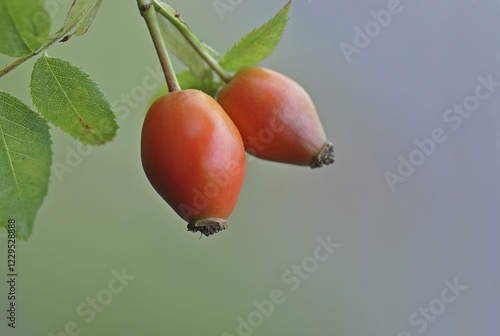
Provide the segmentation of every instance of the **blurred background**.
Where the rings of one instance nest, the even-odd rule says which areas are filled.
[[[90,73],[116,107],[120,128],[112,144],[88,149],[53,127],[53,160],[69,169],[52,175],[48,195],[38,213],[31,239],[18,243],[18,313],[16,330],[6,327],[5,234],[1,237],[0,335],[131,335],[378,335],[382,336],[443,335],[497,335],[500,309],[499,271],[500,131],[499,92],[500,10],[498,1],[407,0],[343,1],[293,0],[289,23],[279,47],[262,65],[283,72],[300,82],[314,98],[327,135],[334,143],[338,157],[334,166],[313,170],[249,158],[245,184],[227,231],[206,239],[187,232],[185,224],[154,191],[142,172],[139,151],[141,126],[149,100],[156,90],[144,91],[143,81],[158,64],[150,37],[134,1],[105,0],[88,34],[50,48],[49,55],[70,60]],[[180,12],[195,33],[220,52],[226,51],[245,33],[269,20],[286,1],[249,0],[233,1],[172,0],[167,2]],[[31,104],[28,86],[33,59],[0,80],[0,88]],[[62,23],[71,1],[51,0],[55,31]],[[0,56],[2,68],[12,60]]]

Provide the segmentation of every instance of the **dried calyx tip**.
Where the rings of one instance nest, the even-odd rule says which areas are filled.
[[[323,145],[318,153],[315,157],[311,165],[311,168],[319,168],[325,165],[329,165],[334,163],[335,161],[335,153],[334,148],[331,142],[327,140]]]
[[[227,228],[227,224],[225,220],[218,218],[202,218],[204,219],[199,219],[189,222],[187,226],[188,231],[195,232],[199,232],[208,237],[209,236],[217,233],[226,229]]]

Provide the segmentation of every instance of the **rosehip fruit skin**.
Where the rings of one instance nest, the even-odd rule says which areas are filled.
[[[334,152],[333,147],[327,139],[313,102],[307,92],[296,82],[290,78],[275,71],[260,67],[252,67],[240,70],[218,94],[217,100],[236,125],[242,137],[247,152],[260,158],[273,161],[317,168],[334,162]]]
[[[236,204],[243,183],[245,170],[245,155],[243,143],[237,128],[218,103],[211,97],[201,91],[188,89],[172,92],[157,99],[149,109],[144,121],[141,138],[141,156],[143,168],[147,177],[154,188],[179,216],[188,222],[188,230],[202,233],[208,236],[228,227],[225,221],[230,215]]]

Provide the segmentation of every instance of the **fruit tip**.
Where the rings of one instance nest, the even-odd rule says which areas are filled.
[[[188,231],[193,232],[199,232],[207,237],[217,233],[226,229],[227,229],[227,224],[224,219],[216,218],[205,218],[201,219],[194,220],[189,222],[187,226]]]
[[[318,153],[315,157],[310,166],[311,166],[312,169],[319,168],[323,166],[333,164],[335,161],[335,153],[333,145],[330,141],[327,140],[323,145]]]

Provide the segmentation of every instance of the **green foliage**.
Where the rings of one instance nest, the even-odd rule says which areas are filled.
[[[94,81],[90,79],[89,75],[69,62],[43,55],[36,63],[33,70],[31,82],[31,93],[34,105],[45,118],[83,143],[95,145],[105,143],[113,138],[118,127],[110,105],[104,94]]]
[[[74,0],[74,1],[68,13],[63,30],[68,31],[75,29],[73,33],[66,36],[70,37],[74,34],[79,36],[85,34],[89,28],[95,17],[100,7],[102,0]]]
[[[159,26],[164,40],[170,52],[193,72],[200,77],[204,75],[206,66],[203,61],[190,44],[186,40],[180,32],[172,23],[159,14],[157,14]]]
[[[210,70],[205,70],[205,75],[201,77],[190,71],[186,71],[182,72],[176,74],[179,84],[182,89],[195,89],[200,90],[214,97],[222,84],[214,81],[213,74]],[[168,93],[168,89],[167,85],[163,85],[154,95],[149,102],[149,106],[153,104],[158,98]]]
[[[37,50],[45,44],[50,30],[50,17],[42,5],[39,0],[0,0],[0,53],[15,57],[19,57],[28,55]]]
[[[226,71],[237,71],[245,67],[253,66],[260,62],[270,55],[274,50],[279,42],[288,20],[288,14],[290,6],[290,1],[277,14],[275,17],[262,26],[252,31],[244,37],[227,52],[222,58],[219,63]]]
[[[215,81],[212,74],[215,70],[207,61],[207,57],[217,66],[221,67],[220,71],[237,71],[245,67],[253,66],[262,61],[271,54],[279,42],[288,20],[288,15],[291,2],[289,1],[270,21],[246,35],[230,50],[221,59],[218,52],[202,41],[197,38],[181,18],[178,12],[160,0],[153,0],[163,38],[170,52],[176,56],[190,71],[179,72],[176,76],[182,89],[192,88],[201,90],[210,95],[215,96],[219,89],[225,84],[221,81]],[[154,95],[152,102],[160,96],[168,92],[166,86]]]
[[[111,106],[104,94],[86,72],[67,61],[47,56],[45,50],[58,41],[85,34],[92,23],[103,0],[73,0],[63,26],[54,34],[50,36],[51,19],[39,0],[0,0],[0,53],[19,59],[0,71],[0,78],[30,58],[41,54],[33,68],[30,85],[32,101],[39,113],[34,111],[10,94],[0,91],[0,226],[6,226],[8,218],[14,218],[18,224],[18,237],[26,239],[31,235],[35,215],[47,192],[51,161],[51,144],[48,122],[60,128],[84,144],[98,145],[112,140],[118,128]],[[163,39],[168,48],[189,70],[176,74],[182,89],[197,89],[215,97],[218,91],[230,77],[225,71],[237,71],[242,68],[254,65],[263,60],[274,50],[280,39],[287,21],[290,2],[270,21],[249,33],[221,58],[219,53],[203,42],[193,33],[175,10],[160,0],[152,0]],[[167,93],[166,85],[153,98]],[[216,72],[222,80],[213,76]]]
[[[48,126],[45,120],[18,99],[5,92],[0,92],[0,220],[0,226],[6,227],[9,218],[15,218],[17,225],[17,233],[19,237],[26,239],[31,233],[35,215],[47,192],[50,172],[51,158],[51,140]]]
[[[31,233],[35,215],[47,192],[51,161],[51,144],[48,121],[64,130],[83,143],[96,145],[112,140],[118,127],[109,102],[96,83],[91,80],[88,74],[69,62],[43,55],[35,64],[32,74],[31,93],[34,103],[41,115],[32,110],[18,99],[0,90],[0,226],[6,226],[8,218],[14,218],[18,224],[17,235],[21,238],[27,239]],[[35,56],[63,38],[67,39],[73,35],[82,35],[87,32],[103,0],[73,0],[64,25],[57,33],[49,37],[51,19],[39,0],[0,0],[0,52],[20,59],[0,71],[0,77],[4,75],[31,57]]]
[[[198,76],[203,77],[205,74],[207,66],[200,57],[195,48],[213,58],[219,58],[219,54],[212,48],[199,39],[189,28],[187,24],[180,18],[180,14],[170,6],[160,0],[153,0],[157,13],[158,20],[162,34],[169,51],[173,54],[185,65]]]
[[[177,78],[182,89],[196,89],[202,91],[214,97],[220,86],[220,83],[214,82],[213,73],[210,71],[205,71],[204,75],[200,77],[193,73],[194,72],[186,71],[177,74]]]

